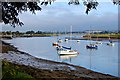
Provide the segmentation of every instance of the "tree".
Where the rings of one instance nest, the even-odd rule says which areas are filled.
[[[17,25],[18,25],[22,26],[23,24],[19,19],[18,15],[20,14],[18,13],[22,13],[24,10],[24,12],[28,10],[29,9],[34,15],[36,10],[41,10],[41,8],[39,7],[37,2],[2,2],[2,20],[5,24],[9,24],[14,27]]]
[[[42,34],[42,31],[37,31],[36,34]]]
[[[40,11],[43,9],[37,4],[45,5],[45,6],[49,4],[50,4],[56,0],[45,0],[41,2],[38,0],[34,0],[34,2],[30,2],[30,0],[26,2],[1,2],[0,5],[1,6],[3,7],[0,7],[0,10],[2,10],[2,20],[0,20],[0,22],[4,22],[4,24],[9,24],[14,27],[17,25],[20,26],[24,25],[23,22],[21,22],[18,16],[19,16],[19,14],[24,12],[28,11],[28,10],[34,14],[36,13],[34,12],[38,10]],[[86,13],[87,15],[89,11],[93,9],[97,9],[95,8],[99,5],[98,4],[97,0],[83,0],[83,3],[86,7]],[[70,0],[68,3],[69,5],[74,4],[74,5],[78,5],[80,4],[80,0]],[[113,0],[113,3],[117,5],[118,4],[120,4],[120,1],[118,0]]]
[[[26,34],[34,34],[36,32],[32,31],[27,31]]]

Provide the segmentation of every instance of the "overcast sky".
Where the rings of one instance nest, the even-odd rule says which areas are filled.
[[[44,31],[70,31],[70,27],[72,24],[73,28],[73,31],[93,30],[117,30],[118,28],[118,6],[112,4],[112,2],[100,2],[98,8],[97,6],[97,10],[91,10],[88,15],[84,13],[86,12],[85,11],[86,7],[82,5],[83,4],[77,6],[73,5],[68,5],[67,2],[55,2],[51,4],[53,5],[44,6],[40,6],[42,7],[42,11],[40,11],[36,12],[36,15],[34,15],[29,12],[24,13],[19,15],[21,21],[23,21],[24,25],[25,26],[13,28],[8,25],[6,25],[2,24],[2,30],[5,31],[3,30],[20,31],[25,31],[32,30],[39,31],[37,30]]]

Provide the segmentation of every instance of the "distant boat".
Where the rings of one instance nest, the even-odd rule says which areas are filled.
[[[80,40],[77,40],[77,42],[80,42]]]
[[[110,40],[110,35],[109,37],[109,43],[106,43],[108,44],[106,45],[113,46],[115,45],[111,39]]]
[[[54,46],[59,46],[58,42],[54,42],[53,45]]]
[[[90,44],[85,46],[87,47],[85,48],[90,49],[97,49],[99,47],[95,44]]]
[[[112,46],[116,45],[111,41],[110,40],[108,44],[107,42],[107,45]]]
[[[58,50],[63,50],[68,49],[66,50],[71,50],[71,47],[59,46],[55,48]]]
[[[58,37],[59,37],[57,42],[60,43],[64,42],[63,41],[60,37],[60,33],[59,31]]]
[[[101,41],[97,41],[96,44],[102,44],[102,42]]]
[[[65,37],[65,40],[63,41],[67,42],[68,40],[69,39]],[[65,35],[67,35],[66,30],[65,31]]]
[[[65,42],[69,41],[67,40],[69,39],[65,39]]]
[[[100,41],[98,41],[98,37],[97,35],[96,44],[102,44],[102,42]]]
[[[64,40],[60,39],[59,38],[58,43],[62,43],[63,41]]]
[[[86,45],[86,48],[89,49],[98,49],[98,46],[95,44],[90,42],[90,44]],[[91,36],[89,32],[90,38],[91,41]]]
[[[78,44],[80,41],[81,40],[77,40]],[[79,31],[78,34],[79,36]]]

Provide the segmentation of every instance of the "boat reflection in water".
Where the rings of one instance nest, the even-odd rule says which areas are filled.
[[[75,58],[79,55],[77,54],[71,54],[67,55],[59,55],[59,58],[63,61],[70,61],[71,63],[72,58]]]

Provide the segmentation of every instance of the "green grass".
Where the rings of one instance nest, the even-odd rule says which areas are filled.
[[[120,39],[120,34],[91,34],[92,39],[93,38],[109,38],[110,37],[111,38]],[[90,35],[86,35],[83,37],[89,37]]]
[[[2,70],[2,78],[3,76],[2,80],[8,80],[9,77],[9,80],[15,79],[19,79],[17,78],[22,79],[28,78],[27,79],[29,78],[34,79],[31,75],[27,74],[28,73],[17,71],[19,70],[16,70],[21,68],[19,66],[15,66],[7,62],[3,61]]]

